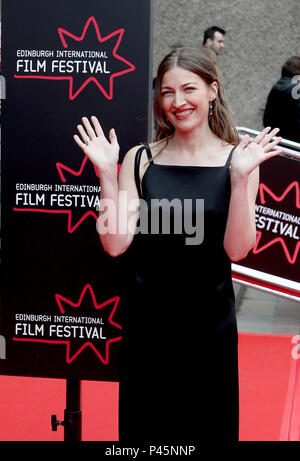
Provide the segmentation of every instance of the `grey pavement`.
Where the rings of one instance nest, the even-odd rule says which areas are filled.
[[[240,284],[234,283],[234,287],[236,298],[236,312],[238,328],[239,332],[245,332],[267,334],[274,334],[293,335],[300,334],[300,303],[277,295],[264,292],[255,288],[245,286]]]

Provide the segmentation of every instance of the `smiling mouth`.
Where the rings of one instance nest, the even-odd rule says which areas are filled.
[[[194,111],[194,109],[185,109],[180,111],[174,112],[176,119],[180,120],[188,118]]]

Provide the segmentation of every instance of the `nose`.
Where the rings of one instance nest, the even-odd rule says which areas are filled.
[[[184,106],[186,101],[185,102],[184,94],[183,96],[182,92],[175,92],[173,102],[173,106],[174,108],[178,108]]]

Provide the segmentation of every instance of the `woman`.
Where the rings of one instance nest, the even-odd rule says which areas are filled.
[[[105,250],[114,257],[131,248],[137,278],[128,298],[124,315],[124,341],[121,362],[119,417],[120,440],[156,441],[161,440],[210,442],[215,440],[231,443],[238,440],[238,392],[237,335],[230,261],[242,260],[254,245],[256,239],[254,206],[259,184],[258,164],[283,151],[274,149],[280,138],[270,141],[279,130],[267,128],[260,133],[252,143],[247,135],[240,141],[231,121],[218,71],[205,54],[198,49],[179,48],[164,58],[158,69],[156,85],[155,109],[157,124],[157,141],[147,146],[137,146],[130,150],[125,157],[117,181],[118,144],[115,132],[111,130],[107,141],[97,119],[92,116],[92,125],[85,117],[78,127],[80,138],[77,134],[74,139],[99,170],[101,186],[100,237]],[[156,226],[157,215],[161,219],[167,215],[169,227],[166,233],[161,222]],[[139,198],[142,205],[139,215],[133,205]],[[144,222],[148,223],[148,231],[136,232]],[[103,224],[104,219],[112,224],[109,232]],[[178,217],[181,217],[182,231],[178,233]],[[126,224],[126,232],[117,231]],[[122,200],[126,191],[127,201]]]

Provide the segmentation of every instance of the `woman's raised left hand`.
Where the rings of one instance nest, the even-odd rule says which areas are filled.
[[[234,179],[245,178],[259,165],[265,161],[284,152],[284,149],[276,148],[274,147],[279,144],[282,138],[278,137],[276,139],[272,140],[275,135],[279,132],[279,128],[271,129],[269,126],[259,133],[252,142],[249,135],[245,135],[238,146],[234,149],[231,162],[231,175]]]

